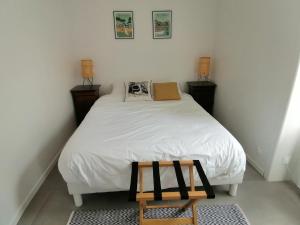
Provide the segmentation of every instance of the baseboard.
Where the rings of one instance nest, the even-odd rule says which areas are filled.
[[[72,211],[71,215],[69,217],[68,221],[66,225],[70,225],[72,218],[74,214],[74,211]]]
[[[46,179],[49,174],[52,170],[56,164],[57,161],[60,154],[60,152],[58,152],[51,161],[49,165],[46,169],[42,174],[36,183],[27,195],[23,202],[22,203],[19,207],[14,217],[10,223],[10,225],[16,225],[20,219],[27,207],[39,189]]]
[[[253,158],[252,158],[247,154],[246,153],[247,161],[248,163],[257,170],[258,173],[264,177],[265,172],[264,171],[255,161]]]

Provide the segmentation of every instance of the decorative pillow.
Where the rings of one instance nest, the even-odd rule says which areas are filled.
[[[138,82],[128,81],[130,82],[126,82],[126,92],[125,101],[151,101],[152,99],[150,91],[151,83],[151,81],[142,81]]]
[[[172,100],[180,100],[181,98],[178,88],[178,86],[176,82],[169,82],[167,83],[154,83],[153,85],[154,99],[155,101]]]

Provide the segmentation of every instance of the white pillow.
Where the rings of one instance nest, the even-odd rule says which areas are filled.
[[[125,97],[125,101],[152,101],[151,92],[151,81],[137,81],[139,82],[133,81],[129,81],[125,83],[125,90],[126,88]]]
[[[112,90],[111,94],[114,95],[122,95],[124,98],[125,94],[125,86],[124,82],[114,82],[112,85]]]

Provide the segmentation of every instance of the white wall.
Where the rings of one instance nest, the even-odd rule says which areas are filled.
[[[70,14],[72,15],[72,35],[74,60],[78,61],[82,58],[87,57],[94,59],[96,76],[95,78],[96,82],[108,86],[115,81],[122,81],[133,78],[160,80],[176,80],[180,81],[195,80],[196,76],[195,70],[198,57],[202,55],[211,55],[213,51],[215,25],[215,12],[216,0],[191,0],[187,1],[177,0],[154,0],[148,1],[144,0],[114,0],[110,1],[104,0],[68,0]],[[173,32],[172,39],[164,40],[152,40],[152,10],[170,9],[173,13]],[[133,10],[134,14],[135,40],[115,40],[114,36],[113,21],[113,10]],[[79,62],[77,68],[77,74],[79,74]]]
[[[299,43],[299,14],[300,2],[296,0],[281,1],[277,0],[227,0],[218,2],[218,19],[215,58],[215,79],[218,84],[215,107],[216,117],[240,140],[246,151],[249,160],[271,180],[282,178],[276,175],[270,178],[271,166],[284,120],[298,65]]]
[[[1,115],[0,120],[0,150],[1,154],[0,161],[0,225],[15,224],[31,198],[47,174],[57,154],[74,128],[73,108],[69,91],[75,82],[75,74],[72,69],[69,40],[64,6],[61,0],[22,0],[16,1],[2,0],[0,10],[0,90]]]

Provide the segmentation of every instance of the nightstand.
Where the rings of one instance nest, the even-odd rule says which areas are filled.
[[[74,106],[77,125],[78,127],[82,121],[94,103],[100,96],[99,91],[100,85],[91,85],[93,86],[88,85],[84,86],[83,85],[79,85],[71,89],[71,90]]]
[[[187,82],[189,93],[199,105],[201,105],[206,111],[212,115],[213,113],[214,96],[215,92],[216,84],[210,81],[194,81],[190,82]]]

